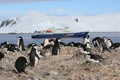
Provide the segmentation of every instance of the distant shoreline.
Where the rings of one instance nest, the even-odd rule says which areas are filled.
[[[105,31],[94,32],[96,31],[90,32],[89,30],[89,33],[120,33],[120,31],[107,31],[109,32]],[[0,33],[1,34],[35,34],[33,33]],[[81,32],[83,32],[82,30]]]
[[[89,31],[89,33],[120,33],[120,31],[112,31],[106,32],[108,31],[104,32],[105,31],[101,32],[103,31],[99,32],[94,32],[96,31],[92,32]],[[1,34],[12,34],[10,35],[15,34],[35,34],[33,33],[0,33]],[[81,32],[83,32],[82,30]]]

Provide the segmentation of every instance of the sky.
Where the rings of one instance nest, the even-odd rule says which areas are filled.
[[[4,18],[8,17],[19,16],[28,12],[35,11],[39,11],[46,14],[51,15],[96,15],[107,14],[120,13],[120,0],[0,0],[0,18]]]

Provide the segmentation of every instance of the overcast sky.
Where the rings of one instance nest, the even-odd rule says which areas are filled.
[[[116,13],[120,13],[120,0],[0,0],[0,17],[8,17],[21,15],[31,11],[38,11],[51,15],[95,15]]]

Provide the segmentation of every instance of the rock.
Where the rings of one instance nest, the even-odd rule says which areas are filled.
[[[78,48],[72,47],[63,47],[62,46],[60,55],[54,56],[45,57],[45,58],[39,60],[38,64],[34,67],[32,68],[28,66],[26,69],[27,73],[21,73],[19,74],[15,72],[14,72],[10,70],[14,70],[14,64],[16,59],[20,56],[25,56],[28,62],[29,62],[29,58],[27,56],[26,52],[22,53],[15,54],[13,55],[8,53],[6,54],[5,52],[5,57],[1,62],[0,76],[0,80],[116,80],[114,79],[119,80],[120,76],[120,62],[119,64],[120,58],[120,50],[119,50],[116,52],[115,50],[111,50],[112,53],[107,52],[107,51],[101,54],[105,59],[104,61],[100,63],[96,63],[86,62],[86,57],[85,59],[84,54],[79,53]],[[92,52],[96,53],[96,50],[92,49]]]

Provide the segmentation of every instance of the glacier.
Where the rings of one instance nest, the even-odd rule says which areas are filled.
[[[26,13],[20,16],[18,16],[10,19],[12,19],[17,23],[13,25],[11,25],[12,23],[12,21],[9,25],[0,27],[0,33],[10,33],[14,31],[17,31],[17,33],[33,33],[36,29],[37,31],[44,30],[51,27],[60,28],[69,27],[70,29],[71,30],[75,32],[87,31],[94,32],[116,32],[120,31],[120,21],[119,23],[120,19],[120,15],[119,13],[117,14],[118,13],[110,14],[106,14],[91,16],[76,15],[62,16],[58,16],[48,15],[41,12],[35,11],[33,11]],[[78,19],[78,22],[74,20],[77,19]],[[2,22],[3,21],[0,21],[0,25]]]

